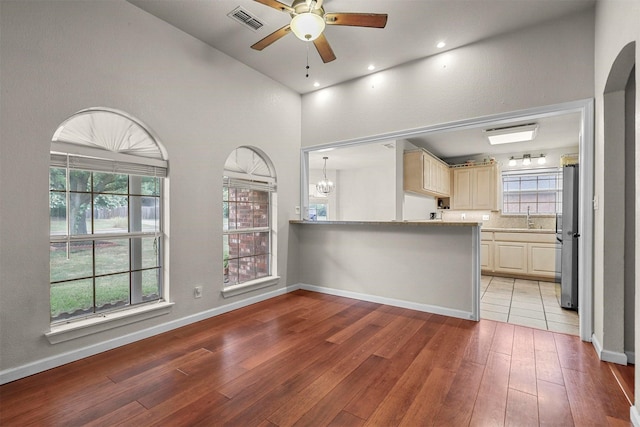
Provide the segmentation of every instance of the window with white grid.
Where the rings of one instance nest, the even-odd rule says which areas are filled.
[[[503,171],[502,176],[502,192],[503,198],[502,213],[515,215],[528,213],[542,215],[560,213],[562,209],[562,178],[561,169],[548,169],[527,170],[515,171]]]

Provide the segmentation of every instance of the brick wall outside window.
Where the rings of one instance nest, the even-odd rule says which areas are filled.
[[[270,254],[269,205],[270,193],[266,191],[236,187],[224,187],[223,197],[224,225],[224,242],[225,258],[224,262],[225,286],[229,286],[269,276],[270,272],[269,264]]]

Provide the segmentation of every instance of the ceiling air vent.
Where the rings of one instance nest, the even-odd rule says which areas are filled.
[[[251,14],[251,13],[239,6],[235,9],[227,14],[227,16],[242,24],[253,31],[256,31],[265,25],[260,20],[256,17]]]

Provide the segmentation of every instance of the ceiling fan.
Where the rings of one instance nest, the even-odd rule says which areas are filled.
[[[291,7],[276,0],[254,0],[257,2],[289,14],[292,18],[290,23],[277,30],[250,47],[256,50],[262,50],[292,31],[298,38],[304,41],[312,41],[324,63],[332,62],[336,57],[323,32],[326,25],[335,25],[380,28],[384,28],[387,21],[387,14],[359,13],[327,13],[322,6],[324,0],[294,0]]]

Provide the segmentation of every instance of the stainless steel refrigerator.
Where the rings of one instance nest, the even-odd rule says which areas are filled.
[[[561,307],[574,310],[578,310],[578,240],[580,236],[578,232],[578,219],[579,167],[576,163],[575,165],[568,165],[563,167],[562,214],[557,216],[556,225],[557,240],[561,243],[560,263],[561,261]]]

